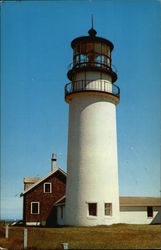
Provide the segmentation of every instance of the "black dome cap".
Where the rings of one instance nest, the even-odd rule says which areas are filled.
[[[76,44],[83,42],[98,42],[103,43],[110,47],[111,51],[112,51],[114,47],[113,43],[106,39],[101,37],[97,37],[96,35],[97,33],[95,29],[93,29],[93,26],[88,32],[89,36],[82,36],[74,39],[71,43],[71,47],[74,49]]]

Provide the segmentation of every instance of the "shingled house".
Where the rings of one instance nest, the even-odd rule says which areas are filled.
[[[23,196],[23,220],[24,224],[29,225],[42,225],[53,226],[58,224],[57,220],[58,214],[60,214],[60,218],[63,224],[64,216],[64,205],[58,207],[53,205],[60,200],[65,193],[66,187],[66,173],[60,168],[56,168],[56,158],[54,154],[52,156],[52,166],[51,171],[48,175],[43,178],[36,178],[24,177],[24,192],[20,195]]]
[[[23,220],[24,224],[29,225],[44,225],[51,226],[64,225],[64,217],[66,184],[66,173],[60,168],[56,168],[56,158],[55,154],[52,154],[51,171],[48,175],[43,178],[38,178],[24,177],[24,191],[21,195],[23,198]],[[120,223],[137,224],[156,224],[161,223],[161,199],[158,197],[144,197],[122,196],[119,197],[120,209]],[[113,215],[112,213],[113,209],[111,205],[110,207],[105,207],[104,213],[102,216],[106,217],[107,220],[110,220]],[[99,212],[98,209],[95,215],[91,214],[91,218],[97,220],[97,213]],[[90,213],[87,206],[87,213],[89,217]]]

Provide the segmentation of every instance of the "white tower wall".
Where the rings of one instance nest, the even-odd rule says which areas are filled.
[[[69,120],[68,143],[67,181],[67,193],[65,221],[65,225],[93,225],[119,223],[119,202],[118,179],[117,145],[116,124],[116,105],[109,95],[96,92],[80,92],[82,93],[72,95],[72,98],[69,105]],[[97,203],[97,216],[88,216],[88,203]],[[104,211],[104,203],[112,203],[112,216],[105,216]],[[95,74],[95,79],[99,80]],[[89,72],[88,77],[91,76]],[[92,75],[93,80],[94,75]]]

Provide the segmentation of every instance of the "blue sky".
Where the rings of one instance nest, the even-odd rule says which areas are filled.
[[[118,69],[118,80],[116,84],[120,87],[121,93],[120,104],[117,108],[117,125],[119,172],[119,183],[120,195],[135,195],[160,196],[160,79],[160,5],[159,1],[136,1],[130,0],[122,1],[116,0],[104,1],[34,1],[5,1],[1,6],[1,118],[1,218],[11,218],[16,219],[22,217],[22,199],[18,196],[23,190],[23,177],[28,176],[45,176],[50,170],[51,152],[57,153],[57,164],[66,171],[68,121],[68,106],[64,100],[64,86],[69,81],[66,76],[68,64],[72,63],[72,51],[70,44],[73,39],[79,36],[86,35],[91,26],[91,13],[94,17],[94,26],[99,36],[107,38],[114,43],[114,50],[112,55],[113,63]]]

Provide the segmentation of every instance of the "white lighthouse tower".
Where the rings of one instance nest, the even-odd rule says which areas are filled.
[[[65,99],[69,106],[68,150],[67,167],[67,186],[66,197],[65,220],[65,225],[82,225],[86,226],[101,225],[107,225],[119,222],[119,200],[118,177],[117,142],[116,119],[116,106],[119,102],[120,98],[120,90],[114,83],[117,79],[117,75],[112,66],[111,53],[113,49],[113,45],[109,40],[96,36],[96,31],[92,27],[89,31],[89,36],[78,37],[72,41],[71,46],[73,50],[73,62],[70,66],[67,76],[71,82],[65,86]]]

